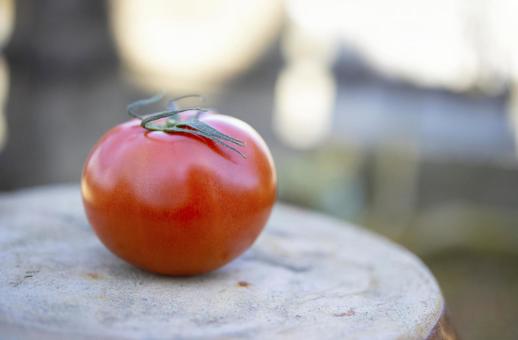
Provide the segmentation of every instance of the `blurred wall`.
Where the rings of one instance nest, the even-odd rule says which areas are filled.
[[[4,150],[0,154],[0,190],[10,189],[49,182],[78,180],[82,162],[89,148],[106,128],[118,122],[122,117],[121,110],[125,105],[130,92],[120,79],[117,66],[118,62],[108,28],[105,1],[47,1],[23,0],[16,3],[17,17],[13,36],[5,52],[11,75],[8,104],[6,109],[9,138]]]

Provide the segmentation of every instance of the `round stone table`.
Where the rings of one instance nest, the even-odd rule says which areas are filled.
[[[405,249],[369,232],[324,216],[280,204],[275,209],[266,229],[252,249],[224,268],[206,275],[188,278],[176,278],[154,275],[135,268],[118,259],[103,247],[91,230],[83,214],[78,186],[62,185],[25,190],[0,195],[0,339],[159,339],[163,338],[200,339],[443,339],[455,338],[444,317],[444,301],[435,279],[421,262]]]

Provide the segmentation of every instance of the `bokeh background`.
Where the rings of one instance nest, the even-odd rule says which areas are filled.
[[[180,0],[45,1],[29,0],[0,0],[0,192],[57,182],[78,182],[87,151],[105,130],[127,119],[125,108],[129,102],[163,90],[174,96],[192,92],[205,94],[208,105],[249,122],[263,135],[273,152],[279,176],[281,200],[330,214],[381,233],[415,252],[428,264],[442,287],[453,323],[463,339],[518,339],[518,39],[518,0]]]

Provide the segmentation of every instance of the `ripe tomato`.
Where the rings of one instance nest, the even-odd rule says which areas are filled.
[[[199,120],[222,133],[244,142],[242,155],[205,137],[183,132],[148,131],[137,118],[112,128],[99,140],[90,153],[84,166],[81,187],[84,206],[89,220],[97,235],[107,248],[123,259],[141,268],[158,273],[172,275],[191,275],[203,273],[219,268],[239,255],[252,245],[266,223],[276,198],[276,177],[273,161],[267,146],[257,132],[244,122],[229,116],[206,112],[200,116]],[[182,120],[192,118],[193,112],[189,111],[181,113]]]

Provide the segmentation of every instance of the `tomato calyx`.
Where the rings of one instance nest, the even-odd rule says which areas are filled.
[[[199,119],[202,114],[209,110],[201,107],[189,107],[178,109],[176,104],[179,100],[191,97],[202,98],[200,95],[187,95],[170,100],[163,111],[147,113],[141,115],[136,112],[146,106],[160,102],[165,97],[162,93],[149,98],[136,101],[128,105],[127,110],[129,115],[140,120],[142,127],[150,131],[160,131],[168,133],[185,133],[208,139],[239,154],[241,157],[246,158],[246,155],[237,149],[237,147],[246,147],[244,142],[231,136],[225,134],[207,124]],[[185,120],[181,120],[179,114],[187,111],[195,111],[195,115]]]

